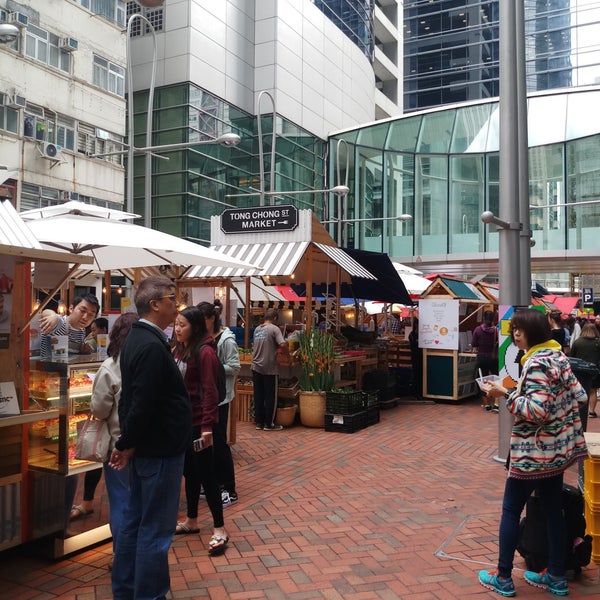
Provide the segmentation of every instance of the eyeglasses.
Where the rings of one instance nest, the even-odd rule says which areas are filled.
[[[158,300],[167,298],[174,302],[177,302],[177,298],[176,294],[167,294],[169,295],[164,295],[157,298],[155,299]]]

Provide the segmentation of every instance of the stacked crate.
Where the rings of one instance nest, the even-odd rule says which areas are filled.
[[[379,422],[379,408],[377,391],[371,392],[364,392],[356,390],[345,390],[338,392],[334,391],[326,393],[325,431],[352,433]]]
[[[584,497],[585,501],[584,512],[586,523],[586,533],[592,536],[592,550],[591,561],[600,565],[600,433],[585,432],[585,437],[588,448],[589,458],[584,461]]]

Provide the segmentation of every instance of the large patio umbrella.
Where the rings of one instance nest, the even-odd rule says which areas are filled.
[[[122,268],[131,268],[164,265],[178,265],[185,266],[198,265],[226,267],[246,268],[248,276],[259,272],[253,265],[238,259],[232,259],[222,253],[160,231],[136,225],[119,219],[131,218],[131,214],[115,211],[101,212],[97,215],[89,211],[89,205],[77,202],[71,202],[63,205],[19,213],[33,234],[46,248],[63,250],[76,254],[88,255],[94,257],[94,265],[88,268],[106,271]]]

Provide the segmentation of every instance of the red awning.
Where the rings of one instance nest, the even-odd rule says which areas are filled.
[[[544,295],[543,299],[548,301],[552,303],[561,313],[569,315],[580,301],[580,296],[570,296],[548,295]]]

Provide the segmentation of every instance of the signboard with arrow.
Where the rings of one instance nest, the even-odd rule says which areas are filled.
[[[254,207],[235,209],[226,209],[221,215],[221,228],[224,233],[247,233],[258,232],[291,231],[295,229],[298,225],[298,209],[292,205],[282,205],[280,206],[272,206]]]

